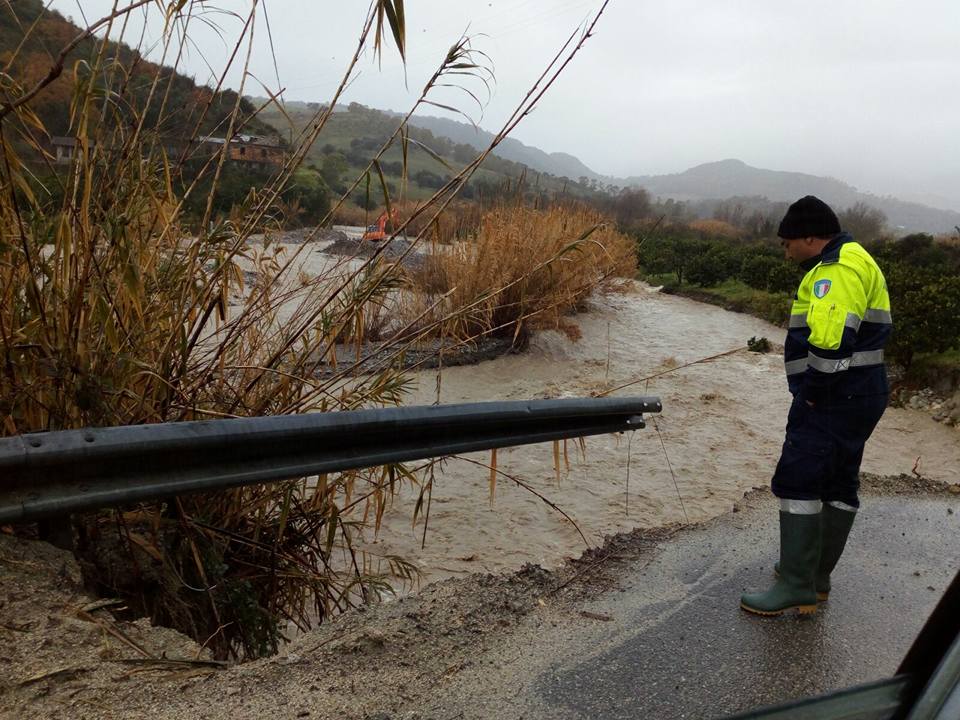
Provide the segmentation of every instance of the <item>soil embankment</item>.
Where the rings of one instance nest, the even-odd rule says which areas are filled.
[[[868,478],[862,511],[829,600],[813,618],[760,619],[737,610],[739,592],[769,582],[776,553],[776,504],[767,491],[750,492],[731,513],[699,525],[619,534],[554,573],[530,564],[506,575],[477,575],[437,582],[415,595],[350,613],[294,641],[280,656],[228,669],[205,661],[195,645],[165,630],[117,623],[77,591],[73,558],[46,546],[0,537],[0,578],[5,588],[17,588],[3,606],[2,631],[12,637],[1,659],[0,717],[252,719],[266,715],[279,718],[538,718],[714,717],[890,676],[952,576],[960,549],[960,496],[941,484],[900,478]]]
[[[398,262],[409,270],[415,270],[424,266],[425,258],[424,254],[413,247],[413,242],[404,237],[393,238],[385,245],[381,242],[365,241],[358,237],[352,237],[345,235],[341,238],[324,248],[324,253],[360,258],[367,258],[372,257],[376,254],[388,262]]]

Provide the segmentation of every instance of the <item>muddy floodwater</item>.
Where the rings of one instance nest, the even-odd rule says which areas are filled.
[[[500,475],[491,503],[489,470],[474,463],[490,463],[490,452],[467,454],[470,461],[449,458],[436,468],[425,541],[422,516],[412,524],[420,488],[406,487],[386,513],[378,537],[367,536],[364,548],[375,556],[399,555],[418,564],[424,582],[461,574],[515,570],[527,562],[553,569],[613,533],[672,524],[700,522],[731,510],[747,490],[768,486],[782,443],[785,420],[790,401],[779,351],[759,355],[745,349],[749,338],[756,336],[781,344],[785,331],[755,318],[657,291],[639,282],[625,281],[621,290],[592,297],[585,312],[573,317],[583,336],[575,342],[559,331],[539,331],[526,351],[471,365],[418,372],[407,405],[590,396],[650,376],[611,394],[657,396],[663,401],[663,413],[649,416],[646,428],[629,434],[597,436],[567,443],[556,474],[553,443],[499,450],[496,468],[523,481],[561,508],[573,522],[528,491]],[[960,430],[937,423],[920,411],[889,408],[867,446],[862,470],[881,475],[918,474],[931,479],[960,484]],[[325,253],[331,242],[314,242],[304,246],[278,242],[283,257],[297,256],[289,278],[322,276],[335,279],[359,266],[360,259]],[[294,301],[284,305],[275,322],[286,323],[296,311]],[[337,228],[351,238],[359,237],[360,229]]]
[[[649,417],[647,428],[631,434],[587,437],[584,452],[571,440],[558,480],[551,443],[498,451],[497,469],[522,479],[569,514],[590,544],[599,544],[605,535],[635,528],[702,521],[731,510],[748,489],[767,486],[779,453],[789,401],[781,358],[777,353],[757,354],[744,349],[749,338],[762,335],[779,344],[785,331],[760,320],[657,291],[632,282],[624,291],[592,298],[587,311],[575,317],[583,336],[577,343],[555,331],[538,332],[527,352],[469,366],[444,369],[439,379],[440,403],[581,397],[738,348],[742,351],[680,369],[614,392],[618,395],[653,395],[663,399],[663,413]],[[387,512],[380,536],[366,546],[373,554],[399,554],[419,564],[426,582],[453,575],[511,570],[531,562],[552,568],[582,553],[586,545],[570,521],[526,490],[501,477],[491,504],[488,469],[452,458],[436,471],[425,546],[422,521],[411,523],[418,490],[405,491]],[[960,483],[960,432],[916,411],[890,408],[868,444],[862,470],[887,475],[919,471],[927,478]],[[430,404],[438,399],[438,372],[422,372],[407,404]],[[490,462],[489,452],[466,456],[482,463]]]

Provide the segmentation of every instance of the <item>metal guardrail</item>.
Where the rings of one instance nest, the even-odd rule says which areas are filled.
[[[38,433],[0,439],[0,523],[25,522],[99,508],[186,494],[468,452],[644,428],[643,414],[661,412],[659,397],[640,397],[497,402],[415,407],[143,425]]]

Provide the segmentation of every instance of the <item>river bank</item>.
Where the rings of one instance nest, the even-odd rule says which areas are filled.
[[[960,369],[955,352],[938,355],[918,356],[909,373],[898,367],[888,368],[894,389],[890,402],[896,406],[909,406],[913,409],[931,410],[931,416],[938,421],[953,425],[960,423],[960,412],[955,417],[950,414],[953,409],[960,406]],[[732,297],[721,289],[671,285],[662,286],[661,292],[689,298],[702,303],[715,305],[734,312],[747,314],[785,326],[786,315],[789,311],[789,299],[781,296],[774,296],[761,290],[747,289],[746,297]],[[946,412],[938,413],[942,408]]]

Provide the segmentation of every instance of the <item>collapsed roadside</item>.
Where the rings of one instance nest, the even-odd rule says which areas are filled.
[[[268,712],[278,717],[347,718],[440,717],[526,716],[577,716],[568,697],[555,707],[538,676],[544,669],[596,655],[586,637],[602,648],[612,627],[630,636],[632,604],[640,608],[682,580],[691,567],[712,562],[716,576],[742,570],[700,553],[716,544],[715,534],[752,545],[771,527],[756,529],[772,506],[768,492],[748,492],[732,512],[705,523],[617,534],[554,572],[530,564],[508,575],[479,574],[436,582],[415,595],[352,611],[291,642],[280,656],[228,668],[211,661],[197,645],[169,630],[113,621],[106,605],[82,594],[72,557],[45,545],[0,535],[0,572],[8,594],[3,604],[3,631],[15,638],[0,661],[7,667],[0,709],[3,717],[42,716],[98,718],[157,717],[253,718]],[[855,591],[895,595],[920,594],[915,617],[895,619],[914,633],[951,571],[938,546],[916,556],[909,549],[919,540],[907,539],[902,549],[862,548],[874,571],[896,579],[896,585]],[[960,486],[913,478],[864,476],[866,506],[919,503],[930,525],[920,532],[941,534],[940,544],[958,536],[936,528],[957,523]],[[804,624],[785,618],[772,624],[757,620],[774,643],[779,632],[790,638]],[[868,653],[850,670],[824,682],[829,690],[877,665]],[[673,599],[677,609],[689,603],[714,602],[696,590],[696,581]],[[844,599],[833,599],[821,623],[831,623],[831,613],[843,613]],[[718,603],[737,620],[734,597],[719,594]],[[766,566],[772,563],[770,548],[761,545],[758,556]],[[682,645],[684,631],[680,624],[666,635]],[[676,700],[693,702],[697,693],[691,686]],[[685,560],[678,566],[659,567],[672,555]],[[875,601],[868,615],[883,614],[884,603]],[[897,637],[889,654],[897,656],[905,639]],[[636,584],[645,572],[653,585]],[[770,572],[769,566],[754,573],[759,578]],[[757,560],[744,556],[742,563],[749,567]],[[679,668],[691,659],[673,658]],[[871,672],[884,672],[889,660]]]

